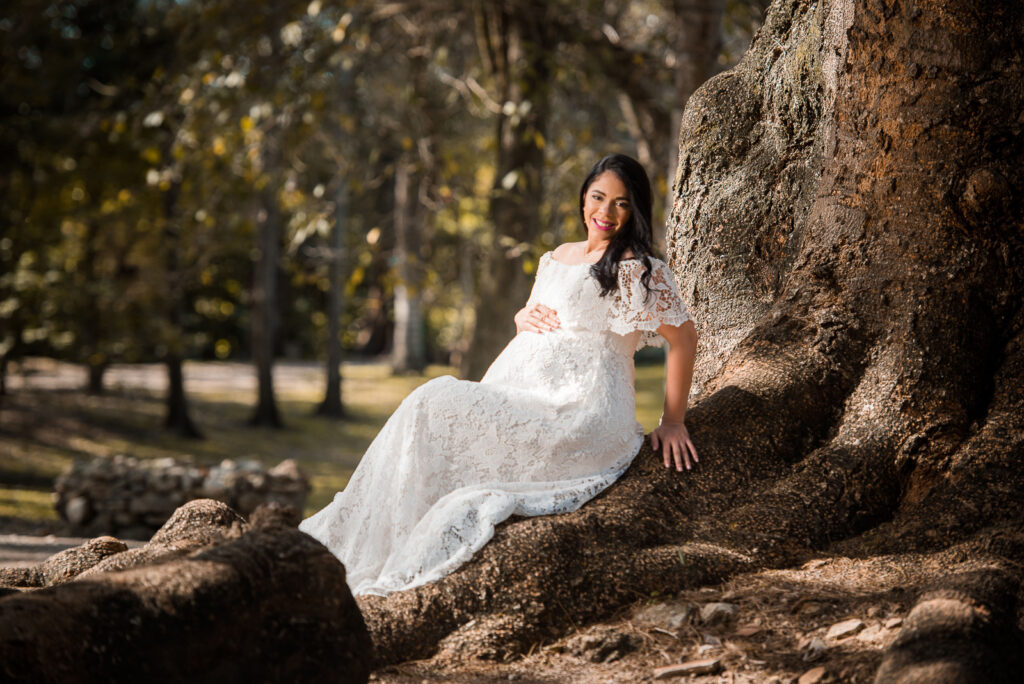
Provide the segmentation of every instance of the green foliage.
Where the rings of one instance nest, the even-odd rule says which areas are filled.
[[[342,257],[347,275],[343,341],[347,347],[375,353],[386,348],[390,299],[399,275],[393,226],[393,174],[398,158],[412,164],[416,240],[407,256],[416,263],[410,286],[421,294],[435,358],[464,351],[476,281],[489,276],[477,266],[503,233],[486,220],[496,181],[496,120],[507,108],[481,33],[486,30],[480,3],[377,3],[367,0],[255,3],[231,1],[15,0],[0,13],[0,358],[42,353],[92,365],[159,358],[166,353],[224,359],[247,355],[256,220],[268,208],[281,217],[283,245],[280,350],[307,357],[323,353],[328,262]],[[675,65],[672,3],[651,0],[628,3],[576,2],[548,2],[545,18],[555,39],[533,48],[549,51],[551,97],[547,131],[529,142],[543,150],[542,228],[535,244],[511,245],[528,255],[523,268],[533,269],[540,254],[563,240],[579,239],[576,203],[579,180],[593,161],[610,150],[635,151],[638,141],[622,115],[621,97],[634,101],[642,130],[661,161],[675,138],[667,128]],[[751,2],[731,0],[726,17],[732,51],[753,29]],[[334,254],[328,236],[337,227],[344,232],[343,255]],[[486,5],[497,14],[525,11],[519,2]],[[657,187],[668,189],[664,162],[651,168]],[[515,184],[515,173],[498,180]]]

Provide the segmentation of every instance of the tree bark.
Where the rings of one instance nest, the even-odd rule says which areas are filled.
[[[176,354],[170,352],[165,360],[168,376],[168,392],[166,404],[165,428],[180,436],[190,438],[201,438],[202,434],[190,418],[184,384],[182,358]]]
[[[164,195],[165,224],[163,233],[165,237],[167,274],[166,313],[169,326],[169,334],[165,342],[168,350],[165,357],[168,373],[168,387],[164,427],[185,438],[199,439],[203,436],[190,417],[182,370],[182,359],[184,348],[182,331],[185,303],[184,279],[182,275],[179,254],[181,239],[177,205],[180,182],[174,181]]]
[[[400,155],[395,163],[394,192],[394,227],[395,235],[394,258],[397,268],[398,281],[394,289],[394,329],[391,359],[392,370],[396,373],[420,372],[426,367],[426,350],[418,268],[419,237],[418,212],[413,208],[416,203],[410,201],[410,162],[404,155]]]
[[[484,8],[494,75],[499,96],[496,100],[506,105],[497,119],[496,139],[498,144],[495,179],[489,209],[494,239],[492,244],[486,245],[476,288],[475,320],[472,341],[463,360],[462,375],[471,379],[479,379],[515,332],[513,316],[525,303],[529,293],[530,279],[524,269],[523,257],[540,230],[541,176],[544,161],[543,146],[548,110],[550,68],[548,63],[545,6],[528,4]]]
[[[133,682],[330,682],[361,683],[369,680],[372,647],[357,606],[346,585],[344,568],[323,546],[264,508],[247,524],[230,509],[216,511],[211,500],[195,500],[178,509],[170,521],[145,545],[125,552],[125,545],[108,536],[57,554],[32,573],[50,585],[4,596],[0,604],[0,656],[6,681],[41,682],[98,681]]]
[[[725,4],[725,0],[672,0],[671,9],[675,22],[673,48],[683,61],[675,70],[675,89],[672,107],[669,116],[669,135],[667,176],[669,180],[674,179],[678,164],[678,137],[684,109],[688,100],[698,87],[716,72],[722,42],[721,25]],[[668,216],[674,203],[674,190],[670,182],[666,202]]]
[[[466,567],[434,584],[380,599],[363,599],[364,614],[383,660],[422,656],[434,649],[508,657],[642,597],[721,581],[740,572],[794,565],[821,551],[863,557],[881,553],[934,552],[960,542],[987,555],[969,581],[936,575],[937,587],[954,587],[974,610],[1017,599],[1021,585],[1024,513],[1024,271],[1017,267],[1024,251],[1021,205],[1024,92],[1024,8],[996,2],[872,0],[776,1],[746,56],[736,68],[711,79],[693,94],[684,112],[668,253],[683,294],[700,326],[698,396],[686,419],[702,459],[698,471],[680,476],[666,471],[646,445],[624,478],[574,514],[511,521]],[[886,682],[944,668],[954,674],[970,667],[969,653],[942,653],[942,644],[987,639],[988,630],[972,632],[973,619],[943,623],[942,639],[932,644],[916,626],[886,662]],[[993,682],[1014,676],[1012,658],[991,664]],[[998,625],[1014,630],[1012,617],[1001,616]]]
[[[280,215],[276,199],[268,189],[260,194],[262,207],[257,217],[259,244],[259,256],[256,267],[253,296],[252,352],[257,374],[258,392],[257,405],[250,422],[255,425],[279,428],[283,425],[277,408],[273,385],[273,364],[277,322],[277,273],[280,248]]]
[[[344,293],[343,263],[344,257],[344,227],[347,220],[348,208],[348,193],[346,181],[342,180],[336,194],[335,223],[332,233],[332,244],[329,271],[327,354],[326,370],[325,374],[326,382],[325,398],[317,407],[317,414],[332,418],[343,418],[345,414],[342,398],[342,386],[341,367],[342,359],[341,334],[341,315],[343,307]]]
[[[88,374],[87,389],[88,394],[97,396],[103,394],[104,390],[104,385],[103,381],[105,373],[109,365],[106,361],[94,362],[90,361],[87,365]]]

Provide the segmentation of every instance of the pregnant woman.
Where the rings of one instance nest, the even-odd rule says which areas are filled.
[[[582,185],[579,206],[587,237],[584,242],[564,244],[542,256],[528,304],[514,316],[518,332],[478,383],[441,376],[421,386],[405,399],[373,441],[345,488],[329,505],[302,523],[299,528],[322,542],[344,563],[352,594],[384,595],[437,580],[464,563],[492,537],[495,525],[512,515],[533,516],[574,511],[621,476],[642,446],[644,434],[635,417],[633,353],[642,346],[668,341],[664,413],[659,427],[651,434],[653,448],[661,449],[665,466],[690,469],[698,457],[684,424],[697,336],[668,265],[652,256],[651,185],[641,165],[627,156],[611,155],[597,163]]]

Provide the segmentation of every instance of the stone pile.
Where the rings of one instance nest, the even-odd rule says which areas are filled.
[[[190,500],[208,498],[223,502],[244,516],[250,515],[260,504],[276,502],[302,511],[310,488],[309,481],[291,458],[266,471],[258,462],[249,460],[237,461],[227,459],[215,466],[200,466],[167,458],[147,460],[124,456],[78,461],[56,480],[54,499],[58,514],[71,525],[73,533],[85,535],[113,534],[127,538],[146,539],[164,524],[177,508]]]

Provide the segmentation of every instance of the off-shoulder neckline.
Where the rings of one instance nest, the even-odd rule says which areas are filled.
[[[558,260],[553,255],[553,250],[550,250],[542,256],[547,256],[549,260],[559,264],[571,267],[586,265],[587,266],[592,266],[599,262],[582,262],[574,264]],[[642,263],[642,259],[638,257],[631,257],[626,259],[622,259],[618,262],[621,264],[627,262],[635,262]],[[648,257],[653,261],[658,261],[657,257]]]

